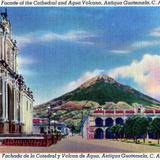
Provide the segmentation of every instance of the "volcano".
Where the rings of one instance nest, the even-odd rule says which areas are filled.
[[[104,105],[106,101],[107,102],[113,102],[118,103],[116,102],[123,101],[129,103],[127,104],[138,103],[144,105],[160,105],[160,103],[159,101],[144,94],[131,87],[117,82],[117,81],[110,77],[106,75],[101,75],[103,76],[97,76],[84,83],[79,87],[71,92],[68,93],[64,95],[53,100],[74,101],[79,101],[86,100],[98,102],[100,105]]]
[[[70,126],[76,126],[77,128],[77,133],[80,129],[80,125],[84,116],[88,116],[87,115],[90,111],[95,109],[99,105],[104,107],[106,109],[113,109],[111,108],[118,109],[130,109],[135,107],[134,103],[135,104],[143,105],[144,106],[148,109],[159,108],[160,104],[160,102],[157,100],[144,94],[133,88],[129,86],[121,84],[112,78],[106,75],[100,75],[102,76],[97,76],[87,81],[80,86],[76,89],[59,97],[42,104],[34,107],[34,116],[37,117],[46,118],[47,116],[47,106],[50,105],[52,110],[52,116],[51,118],[64,122]]]

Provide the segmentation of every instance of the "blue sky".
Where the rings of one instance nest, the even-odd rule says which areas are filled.
[[[49,8],[38,8],[8,8],[8,16],[11,22],[13,34],[18,43],[20,49],[19,58],[19,66],[20,72],[24,77],[29,87],[33,90],[36,104],[42,103],[59,96],[78,87],[83,82],[99,74],[105,73],[122,83],[130,85],[144,93],[156,98],[160,100],[160,78],[159,74],[160,70],[160,8],[153,7],[127,7],[117,8],[107,7],[103,8],[97,7],[81,8]],[[1,12],[4,8],[0,8]]]

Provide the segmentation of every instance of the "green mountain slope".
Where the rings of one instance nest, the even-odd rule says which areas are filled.
[[[128,86],[123,85],[117,82],[111,78],[109,77],[105,78],[102,76],[103,77],[99,77],[90,83],[92,84],[90,86],[89,82],[75,90],[56,99],[56,100],[73,101],[77,101],[88,100],[97,102],[101,105],[105,104],[105,102],[113,102],[118,103],[116,102],[123,101],[129,103],[127,104],[138,103],[144,105],[160,105],[160,102],[148,96],[143,94],[132,88]]]

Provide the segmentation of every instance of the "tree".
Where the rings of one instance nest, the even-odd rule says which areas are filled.
[[[156,118],[150,123],[149,130],[156,135],[158,140],[158,144],[159,144],[160,134],[160,118]]]
[[[124,125],[124,130],[125,138],[132,138],[133,136],[133,129],[134,121],[134,117],[129,117],[126,121]]]
[[[119,131],[120,137],[120,138],[124,138],[124,126],[119,126],[121,127]]]
[[[117,139],[117,138],[121,137],[120,134],[121,136],[122,126],[117,124],[117,125],[111,127],[111,129],[110,129],[112,133],[113,133],[115,138]]]
[[[73,134],[75,131],[75,126],[73,124],[70,129],[71,129],[72,137],[73,135]]]
[[[127,138],[133,138],[136,143],[137,143],[137,139],[141,136],[143,136],[143,139],[145,143],[146,134],[147,136],[148,125],[149,123],[146,117],[132,116],[134,117],[131,117],[127,119],[125,124],[124,127],[124,132]]]
[[[143,141],[145,144],[145,141],[148,129],[149,122],[147,118],[145,117],[136,117],[135,120],[133,127],[133,134],[135,137],[137,143],[137,141],[138,137],[143,136]]]

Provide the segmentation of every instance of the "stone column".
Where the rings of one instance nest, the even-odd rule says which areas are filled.
[[[16,52],[14,50],[13,55],[13,69],[15,73],[16,71]]]
[[[1,47],[1,57],[4,61],[4,36],[2,34],[1,39],[1,45],[0,43]]]
[[[5,34],[4,41],[4,59],[7,63],[7,49],[6,40],[6,36]]]
[[[5,53],[3,52],[5,52],[4,45],[5,47],[4,42],[5,44],[4,39],[4,35],[2,38],[2,57],[4,61],[5,57]]]
[[[2,57],[2,35],[0,35],[0,59],[4,59]],[[1,34],[1,33],[0,32],[0,34]]]
[[[1,78],[0,79],[0,118],[4,119],[3,118],[3,99],[2,101],[3,97],[3,87],[2,89],[3,85],[3,82]]]
[[[2,81],[2,99],[3,113],[3,119],[6,120],[6,103],[5,105],[6,98],[4,97],[6,97],[5,93],[6,95],[5,90],[5,82],[3,78]]]
[[[116,124],[116,118],[112,118],[113,120],[113,126],[117,125]]]
[[[6,93],[5,98],[5,102],[6,102],[5,104],[6,108],[5,106],[6,109],[6,113],[5,111],[6,115],[6,120],[8,120],[8,89],[7,82],[5,82],[5,93]]]
[[[17,121],[17,106],[16,93],[16,88],[14,86],[13,90],[14,89],[13,93],[14,91],[14,105],[13,103],[14,107],[14,121]]]
[[[21,96],[20,94],[20,122],[24,123],[24,101],[23,92],[20,92]]]
[[[103,127],[105,127],[105,118],[103,116],[102,120],[103,118]]]

